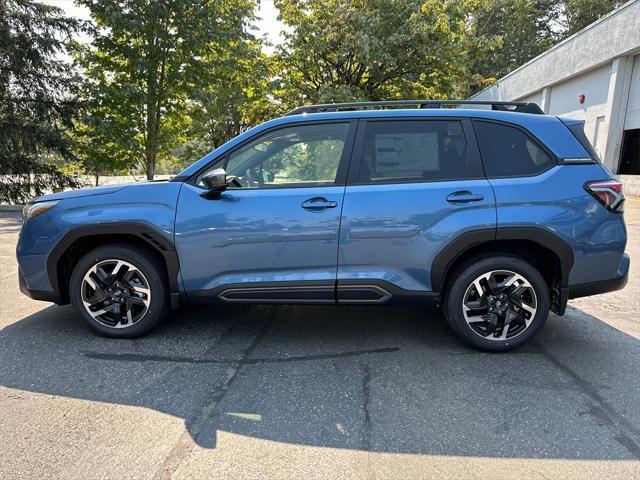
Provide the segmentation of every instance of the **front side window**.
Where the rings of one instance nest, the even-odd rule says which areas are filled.
[[[229,180],[229,188],[269,188],[286,186],[329,185],[334,184],[350,126],[348,122],[285,127],[262,136],[237,150],[230,155],[225,168]]]
[[[457,120],[446,121],[434,120],[413,120],[409,121],[394,121],[368,122],[366,126],[363,149],[363,158],[359,174],[359,183],[366,183],[402,181],[420,181],[441,180],[465,178],[467,167],[467,144],[463,131],[462,123]]]
[[[527,135],[518,128],[491,122],[475,121],[474,124],[476,131],[481,154],[486,174],[489,178],[534,175],[547,169],[554,164],[554,160]]]

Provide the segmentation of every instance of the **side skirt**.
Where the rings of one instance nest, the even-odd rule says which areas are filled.
[[[388,282],[377,280],[340,280],[336,282],[316,282],[312,281],[298,282],[273,282],[223,285],[210,290],[188,292],[189,299],[194,303],[235,303],[268,304],[396,304],[428,306],[433,307],[438,306],[440,298],[439,294],[434,292],[411,291],[402,289]]]

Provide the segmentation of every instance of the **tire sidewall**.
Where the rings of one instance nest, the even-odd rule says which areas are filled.
[[[81,258],[74,268],[69,285],[70,299],[75,309],[84,321],[94,330],[103,335],[116,338],[129,338],[142,335],[158,323],[166,310],[168,302],[167,298],[168,292],[165,281],[162,275],[161,265],[150,255],[141,248],[116,245],[96,248]],[[137,267],[147,279],[151,292],[151,300],[148,310],[143,318],[130,327],[122,328],[113,328],[103,325],[86,312],[81,296],[81,286],[86,272],[96,264],[107,259],[123,260]]]
[[[550,304],[549,289],[544,279],[537,269],[527,262],[516,257],[506,256],[478,258],[469,262],[454,273],[454,280],[449,290],[445,304],[445,316],[452,329],[467,343],[475,348],[487,351],[506,351],[521,346],[537,334],[544,325],[548,316]],[[532,286],[536,294],[537,310],[531,325],[521,334],[511,339],[501,340],[488,340],[475,333],[467,324],[461,306],[468,287],[476,277],[493,270],[508,270],[522,275]]]

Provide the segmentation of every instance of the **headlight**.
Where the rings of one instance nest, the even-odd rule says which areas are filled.
[[[26,204],[23,210],[23,222],[30,219],[35,217],[44,213],[58,204],[60,200],[55,200],[51,201],[48,201]]]

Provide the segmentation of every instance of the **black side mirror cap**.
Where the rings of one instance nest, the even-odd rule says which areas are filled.
[[[202,181],[207,191],[200,195],[204,197],[204,198],[213,199],[219,198],[221,193],[227,189],[227,178],[225,169],[221,168],[217,168],[207,173],[202,177]]]

